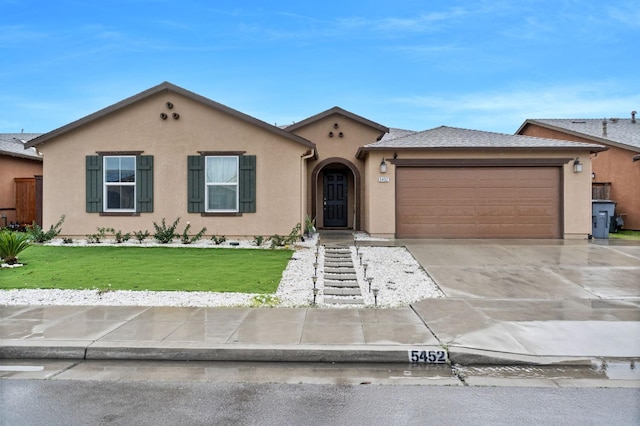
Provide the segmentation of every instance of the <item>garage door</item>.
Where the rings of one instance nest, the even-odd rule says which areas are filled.
[[[397,167],[396,172],[396,232],[398,238],[561,238],[560,207],[560,167]]]

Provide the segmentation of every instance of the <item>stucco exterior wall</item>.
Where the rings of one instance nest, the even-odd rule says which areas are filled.
[[[359,147],[376,141],[380,135],[380,131],[341,115],[335,114],[311,123],[293,131],[293,133],[315,143],[317,148],[317,159],[308,163],[307,178],[311,189],[305,203],[307,211],[316,218],[317,227],[323,228],[323,221],[322,170],[337,164],[341,164],[348,168],[354,168],[357,173],[352,172],[349,177],[349,213],[348,228],[361,228],[364,218],[363,208],[364,174],[364,161],[357,159],[355,155]],[[361,213],[356,219],[357,212]],[[336,161],[328,161],[332,159]]]
[[[583,173],[573,173],[573,160],[562,166],[562,198],[561,213],[563,224],[563,237],[567,239],[580,238],[586,238],[591,232],[591,217],[590,158],[589,153],[562,152],[558,151],[543,153],[522,151],[518,152],[473,151],[443,152],[423,152],[401,151],[397,158],[406,159],[497,159],[568,158],[574,159],[578,158],[583,164]],[[396,215],[395,211],[396,191],[395,175],[396,167],[389,159],[393,159],[394,151],[373,151],[368,153],[365,178],[368,183],[365,192],[365,230],[373,236],[386,237],[392,237],[395,233]],[[387,173],[381,173],[379,166],[382,158],[386,158],[387,168]],[[389,182],[379,182],[379,177],[388,178]]]
[[[592,158],[592,170],[595,175],[592,183],[611,183],[611,189],[610,198],[616,202],[616,213],[624,215],[626,229],[640,230],[640,162],[633,162],[632,158],[639,153],[608,144],[609,149],[599,153]],[[593,140],[572,135],[563,132],[529,124],[522,129],[520,134],[539,137],[593,143]]]
[[[95,233],[97,227],[110,227],[125,232],[148,230],[153,234],[153,222],[160,222],[163,217],[170,223],[180,216],[179,232],[190,222],[193,234],[206,226],[208,235],[241,236],[251,238],[256,235],[288,234],[294,226],[304,218],[300,201],[304,194],[301,156],[309,149],[298,143],[193,100],[174,93],[161,93],[153,95],[38,146],[44,156],[44,206],[43,219],[45,228],[56,222],[64,213],[66,219],[62,229],[62,235],[83,237]],[[204,217],[199,213],[187,213],[187,155],[198,155],[198,151],[241,151],[257,157],[256,184],[256,213],[244,213],[240,216],[224,216]],[[114,217],[85,212],[85,155],[95,155],[97,151],[143,151],[144,155],[154,155],[154,212],[132,217],[120,216]],[[163,121],[159,115],[164,112],[169,114],[169,118]],[[173,110],[167,110],[166,102],[173,102]],[[174,112],[180,115],[178,121],[170,117]]]
[[[16,189],[15,178],[32,178],[36,175],[42,175],[43,171],[43,164],[41,161],[31,160],[5,155],[0,155],[0,210],[0,215],[6,215],[7,225],[16,221],[16,211],[11,209],[16,209]],[[4,225],[4,219],[0,219],[0,227]]]

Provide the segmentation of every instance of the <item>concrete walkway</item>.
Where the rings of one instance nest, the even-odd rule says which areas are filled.
[[[448,297],[419,301],[406,309],[281,308],[188,308],[144,307],[0,306],[0,358],[116,359],[353,362],[409,362],[413,351],[442,351],[453,362],[461,364],[520,364],[589,363],[595,359],[640,360],[640,244],[606,245],[581,242],[545,241],[404,241],[407,246]]]

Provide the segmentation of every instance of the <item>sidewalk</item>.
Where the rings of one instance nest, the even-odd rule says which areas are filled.
[[[412,354],[445,353],[450,361],[461,365],[568,364],[588,364],[596,360],[617,360],[640,361],[640,244],[595,244],[582,241],[470,241],[418,241],[404,242],[410,251],[446,294],[446,298],[421,300],[405,308],[384,309],[304,308],[195,308],[80,306],[0,306],[0,358],[30,358],[273,361],[329,362],[410,362]],[[325,244],[330,237],[340,241],[341,235],[323,236]]]
[[[562,301],[544,306],[545,302],[433,299],[419,302],[411,309],[229,308],[112,307],[32,306],[3,306],[0,315],[0,358],[53,358],[76,359],[283,361],[322,362],[409,362],[411,351],[447,350],[450,361],[463,365],[484,364],[587,364],[594,360],[609,359],[640,360],[640,327],[638,303],[607,303],[602,306],[591,306],[590,302]],[[579,321],[513,321],[551,310],[561,312]]]

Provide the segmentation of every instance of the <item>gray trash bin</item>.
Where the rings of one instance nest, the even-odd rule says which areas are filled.
[[[594,238],[601,239],[605,239],[609,238],[611,220],[614,216],[615,212],[615,202],[610,200],[592,200],[592,234]]]

